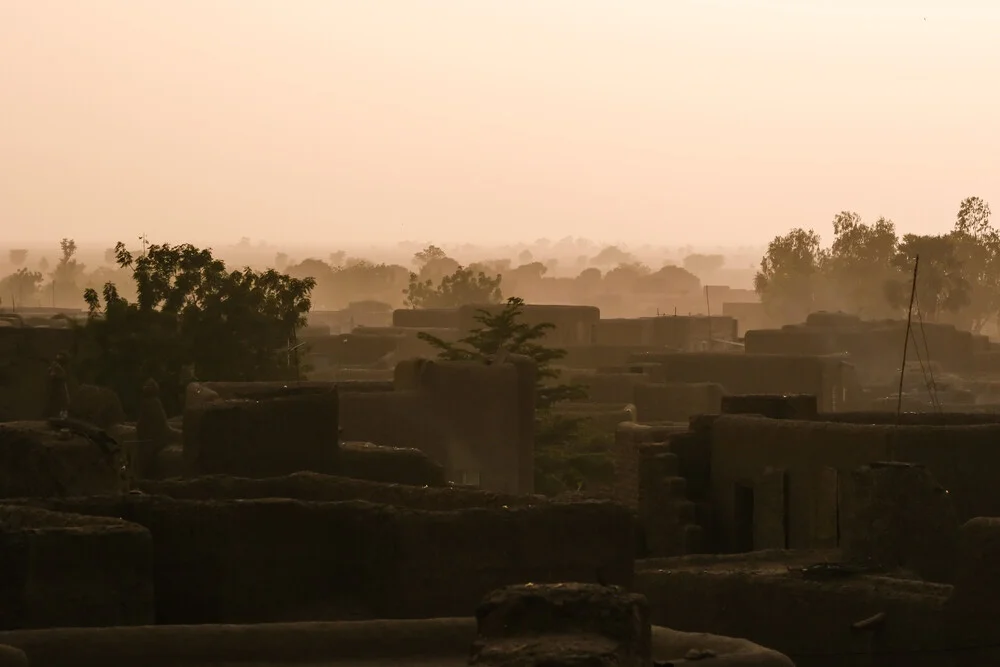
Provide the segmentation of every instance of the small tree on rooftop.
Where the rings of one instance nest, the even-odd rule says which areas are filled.
[[[552,363],[566,356],[566,350],[544,346],[539,342],[554,325],[549,322],[531,325],[522,321],[524,302],[522,298],[512,297],[496,312],[480,309],[474,319],[481,325],[471,330],[469,334],[455,343],[448,342],[425,332],[418,333],[418,337],[436,348],[441,359],[456,361],[473,361],[488,364],[501,349],[509,353],[527,356],[535,362],[537,367],[536,384],[536,410],[546,411],[560,401],[586,398],[586,388],[570,384],[552,384],[552,380],[558,379],[560,372],[552,367]]]
[[[500,350],[530,357],[536,364],[535,422],[535,487],[537,492],[553,495],[566,491],[577,491],[608,484],[614,472],[607,442],[595,442],[592,434],[588,434],[582,419],[556,413],[551,408],[560,402],[587,398],[586,388],[580,385],[558,382],[560,371],[551,365],[566,356],[566,350],[546,346],[541,343],[547,332],[555,327],[552,323],[529,324],[522,321],[524,300],[513,296],[497,312],[480,309],[475,318],[479,325],[454,344],[424,332],[418,333],[418,337],[436,348],[440,359],[490,364]]]

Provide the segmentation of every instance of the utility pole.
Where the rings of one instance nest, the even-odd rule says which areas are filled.
[[[287,343],[286,354],[286,363],[288,368],[292,368],[292,355],[295,354],[296,377],[298,378],[298,366],[299,368],[297,350],[305,345],[305,342],[295,344],[295,339],[289,338]]]

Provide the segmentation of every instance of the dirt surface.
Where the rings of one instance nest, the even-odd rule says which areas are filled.
[[[338,660],[319,662],[234,662],[187,663],[177,664],[172,667],[462,667],[467,665],[467,656],[448,656],[436,658],[429,657],[411,660],[401,659],[361,660]]]
[[[74,667],[81,664],[102,664],[108,667],[134,667],[139,664],[154,667],[412,667],[448,667],[466,665],[477,628],[475,618],[446,618],[409,621],[378,620],[360,622],[201,626],[157,626],[84,629],[73,628],[33,631],[0,632],[0,643],[22,648],[33,663],[43,667]],[[712,650],[712,667],[792,667],[787,657],[742,639],[676,631],[656,626],[652,627],[652,652],[655,659],[676,661],[692,651]],[[317,660],[320,655],[331,655],[331,659]],[[281,660],[266,660],[281,655]]]
[[[927,582],[912,573],[904,571],[867,571],[864,565],[844,562],[840,550],[768,550],[750,553],[719,555],[697,555],[637,561],[636,569],[638,577],[644,578],[675,574],[761,578],[773,581],[788,580],[806,580],[810,586],[837,588],[848,586],[858,586],[888,594],[931,596],[944,599],[950,595],[953,589],[950,585]]]
[[[725,555],[696,555],[667,558],[644,559],[636,562],[636,570],[644,572],[653,571],[678,571],[722,573],[763,574],[780,574],[819,563],[838,563],[842,559],[839,550],[767,550],[749,553]]]

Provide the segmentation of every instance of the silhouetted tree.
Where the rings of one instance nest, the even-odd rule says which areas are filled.
[[[825,255],[820,246],[820,238],[815,231],[797,228],[782,236],[776,236],[769,244],[754,280],[754,287],[767,311],[774,316],[802,322],[807,315],[817,309],[817,290]]]
[[[415,253],[413,259],[415,265],[420,269],[432,262],[438,260],[446,259],[448,256],[446,252],[440,248],[434,245],[430,245],[422,250]]]
[[[638,289],[644,292],[667,294],[688,294],[700,291],[701,287],[701,280],[694,274],[686,269],[668,263],[655,272],[645,274],[640,277],[638,283]]]
[[[16,271],[0,280],[0,300],[9,305],[11,309],[38,305],[40,291],[43,280],[43,273],[35,271],[31,271],[23,266]]]
[[[73,239],[63,238],[60,242],[61,256],[51,274],[53,298],[57,305],[69,305],[76,306],[81,305],[80,300],[81,289],[80,282],[85,270],[85,266],[76,260],[77,245]]]
[[[951,236],[956,259],[961,263],[963,277],[968,286],[968,305],[963,310],[963,321],[959,322],[975,332],[979,332],[989,321],[995,321],[1000,310],[1000,235],[990,222],[991,211],[988,204],[979,197],[969,197],[961,202]]]
[[[642,277],[650,275],[652,272],[648,266],[636,261],[620,264],[606,273],[603,280],[605,289],[610,292],[622,292],[633,290],[637,287],[639,281]]]
[[[422,280],[417,274],[411,273],[408,287],[404,291],[406,305],[413,308],[451,308],[469,304],[483,304],[498,303],[502,300],[501,283],[503,278],[499,275],[491,277],[484,273],[465,268],[459,267],[455,272],[442,278],[436,286],[433,280]]]
[[[500,350],[534,359],[537,369],[536,381],[535,492],[553,495],[569,490],[575,491],[588,490],[592,485],[607,485],[614,476],[614,466],[609,454],[610,448],[607,442],[597,442],[585,432],[583,420],[553,413],[551,408],[560,402],[587,398],[586,387],[559,382],[560,373],[552,364],[565,357],[566,350],[544,346],[541,341],[554,326],[551,322],[532,325],[523,322],[524,300],[514,297],[508,299],[502,308],[495,312],[480,309],[475,318],[479,325],[458,342],[452,343],[423,332],[417,335],[439,351],[439,358],[455,361],[466,361],[490,364]]]
[[[524,355],[534,360],[537,366],[536,387],[536,409],[547,410],[558,402],[586,397],[586,390],[578,385],[552,384],[560,377],[560,372],[552,367],[552,363],[565,357],[567,350],[543,346],[540,342],[548,331],[556,327],[550,323],[530,325],[522,321],[524,301],[516,296],[507,299],[503,307],[494,313],[480,309],[474,319],[480,325],[454,344],[424,332],[419,332],[417,337],[427,342],[439,351],[439,358],[454,361],[470,361],[489,363],[501,349],[512,354]]]
[[[533,262],[519,266],[503,273],[505,281],[508,281],[512,289],[519,290],[529,287],[538,283],[549,270],[547,266],[540,262]]]
[[[886,298],[884,287],[886,281],[893,278],[893,261],[897,252],[898,240],[893,222],[882,217],[870,225],[863,222],[857,213],[844,211],[835,216],[833,223],[834,240],[826,256],[824,269],[829,281],[830,296],[839,309],[870,318],[884,317],[890,314],[891,307]]]
[[[118,266],[130,270],[137,289],[137,299],[132,303],[121,297],[114,282],[104,285],[101,296],[92,288],[83,294],[91,312],[85,325],[78,330],[80,337],[76,366],[80,378],[116,390],[126,409],[134,409],[141,385],[151,377],[162,387],[165,406],[175,410],[184,369],[193,366],[198,379],[248,381],[298,378],[298,367],[289,364],[288,347],[294,343],[297,329],[304,325],[314,283],[312,278],[296,279],[273,270],[256,272],[248,268],[232,272],[208,250],[188,245],[150,245],[143,256],[135,257],[120,242],[116,247]]]
[[[596,266],[614,266],[638,262],[636,257],[617,246],[607,246],[591,259],[591,263]]]
[[[950,235],[921,235],[907,234],[902,238],[893,261],[897,276],[886,283],[885,292],[890,303],[902,314],[906,312],[911,291],[913,266],[916,256],[920,256],[919,274],[917,282],[916,301],[924,320],[935,321],[943,314],[957,312],[969,304],[970,287],[962,272],[962,265],[956,253],[956,246]]]
[[[471,263],[467,268],[477,273],[481,272],[490,275],[496,275],[500,274],[505,275],[511,271],[511,261],[506,259],[493,259],[491,260],[484,260]]]

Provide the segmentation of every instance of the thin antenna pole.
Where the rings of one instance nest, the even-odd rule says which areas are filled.
[[[897,403],[896,426],[900,423],[901,417],[902,401],[906,363],[909,339],[911,334],[912,318],[916,289],[919,264],[919,255],[916,255],[914,265],[911,290],[902,356],[902,362],[899,382]]]
[[[709,291],[708,284],[704,288],[706,304],[706,310],[708,321],[708,347],[710,351],[713,347],[712,324]]]
[[[929,348],[923,324],[922,311],[917,303],[917,317],[925,354],[927,360],[930,383],[931,394],[934,405],[938,412],[942,412],[941,404],[937,394],[936,382],[931,364],[931,360]],[[916,344],[916,339],[913,343]]]

